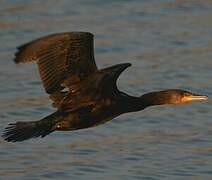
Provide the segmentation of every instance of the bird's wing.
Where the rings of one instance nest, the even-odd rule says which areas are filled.
[[[116,82],[122,72],[132,64],[129,63],[121,63],[123,64],[118,64],[101,70],[101,71],[103,74],[102,80],[101,78],[99,85],[100,83],[101,93],[102,93],[107,96],[111,96],[113,94],[118,92],[119,94],[119,91],[117,87],[117,82]]]
[[[99,107],[100,109],[103,104],[104,107],[104,100],[112,99],[119,95],[119,90],[118,90],[116,82],[119,76],[125,69],[131,65],[130,63],[122,63],[124,64],[120,64],[109,67],[98,71],[89,76],[86,80],[71,86],[71,88],[68,83],[69,82],[66,83],[67,87],[71,90],[69,92],[58,105],[55,105],[59,108],[61,108],[71,110],[80,109],[89,106],[89,107],[93,106],[94,110],[95,109]],[[103,103],[101,106],[101,102]]]
[[[27,62],[36,61],[38,65],[41,78],[45,89],[47,93],[52,94],[56,94],[61,91],[64,87],[61,85],[68,76],[69,81],[69,85],[75,84],[82,80],[89,75],[98,70],[94,58],[93,35],[87,32],[67,32],[65,33],[60,33],[54,34],[37,39],[24,45],[19,47],[18,51],[15,55],[15,63],[23,63]]]

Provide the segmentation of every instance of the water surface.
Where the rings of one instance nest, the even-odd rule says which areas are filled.
[[[2,0],[0,8],[0,117],[0,134],[8,122],[38,120],[54,111],[50,104],[51,103],[44,91],[40,81],[38,72],[35,64],[27,64],[15,65],[12,60],[16,47],[35,38],[51,33],[67,31],[88,31],[95,34],[95,57],[99,68],[123,62],[129,62],[133,64],[120,78],[118,84],[119,88],[133,95],[140,95],[148,91],[170,88],[181,88],[212,96],[212,71],[212,20],[212,0],[141,0],[129,1],[125,0],[109,1],[92,0],[88,1],[51,0],[41,1],[16,0],[12,1]],[[207,101],[180,106],[162,106],[147,109],[141,112],[123,115],[104,125],[94,128],[72,132],[55,132],[43,139],[36,139],[18,143],[8,143],[0,139],[0,179],[118,179],[149,179],[153,180],[162,179],[212,179],[212,130],[211,111],[212,100]]]

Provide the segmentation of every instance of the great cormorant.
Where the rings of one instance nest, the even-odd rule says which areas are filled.
[[[149,106],[167,104],[180,104],[195,100],[206,100],[208,96],[194,94],[187,91],[176,89],[172,89],[148,93],[138,97],[134,97],[120,91],[117,87],[116,82],[118,77],[125,69],[131,65],[130,63],[124,63],[112,66],[104,69],[98,70],[94,59],[93,35],[88,32],[64,32],[50,35],[37,39],[19,47],[14,60],[17,63],[22,63],[34,61],[38,64],[40,75],[46,92],[50,95],[50,98],[53,102],[53,106],[58,110],[48,116],[38,121],[21,122],[11,123],[5,130],[2,136],[5,140],[13,142],[17,141],[21,141],[41,136],[44,137],[53,131],[74,130],[92,127],[106,122],[121,114],[129,112],[138,111],[142,110]]]

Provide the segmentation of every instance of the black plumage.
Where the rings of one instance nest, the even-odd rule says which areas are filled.
[[[120,91],[117,87],[116,82],[119,76],[125,69],[131,65],[130,63],[124,63],[112,66],[104,69],[98,70],[94,59],[94,54],[93,35],[88,32],[68,32],[64,33],[58,33],[40,38],[19,47],[14,60],[17,63],[23,63],[35,61],[38,65],[40,74],[45,90],[50,96],[50,98],[53,102],[53,106],[57,108],[56,112],[38,121],[20,122],[10,124],[5,130],[2,136],[7,141],[15,142],[37,137],[43,137],[56,130],[74,130],[96,126],[106,122],[121,114],[141,110],[149,106],[167,104],[181,104],[193,100],[207,99],[208,96],[196,95],[187,91],[174,89],[149,93],[145,94],[140,97],[134,97]]]

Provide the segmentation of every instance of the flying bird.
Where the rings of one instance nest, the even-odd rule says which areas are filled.
[[[19,63],[35,62],[37,63],[41,79],[46,92],[52,101],[52,105],[56,108],[55,112],[40,120],[36,121],[10,123],[5,129],[2,136],[5,140],[10,142],[23,141],[31,138],[40,137],[44,137],[54,131],[69,131],[92,127],[102,124],[113,119],[121,114],[131,112],[142,110],[150,106],[168,104],[181,104],[196,100],[206,100],[208,96],[195,94],[184,90],[176,89],[171,89],[160,91],[151,92],[138,97],[131,96],[121,91],[117,88],[116,82],[120,74],[132,64],[124,63],[101,69],[97,68],[94,57],[94,49],[93,34],[86,32],[66,32],[54,34],[39,38],[19,47],[15,55],[14,62]]]

